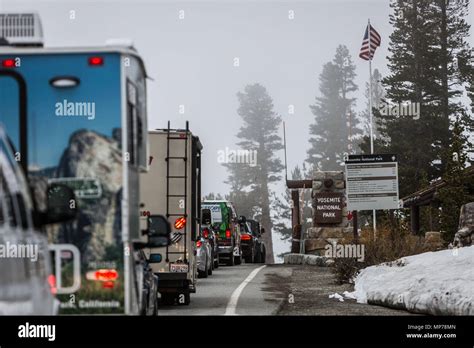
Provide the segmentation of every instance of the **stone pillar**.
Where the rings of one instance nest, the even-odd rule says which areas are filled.
[[[305,233],[305,253],[309,254],[324,255],[326,245],[336,243],[341,239],[345,237],[351,237],[353,228],[349,226],[349,222],[347,217],[348,213],[345,203],[345,183],[344,172],[336,171],[321,171],[315,173],[312,184],[313,227],[307,229]]]

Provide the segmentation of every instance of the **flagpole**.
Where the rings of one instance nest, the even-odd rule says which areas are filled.
[[[368,20],[368,30],[369,52],[369,118],[370,126],[369,124],[370,134],[370,149],[372,155],[374,153],[373,134],[373,124],[372,101],[372,61],[371,38],[371,32],[370,17]],[[377,231],[376,223],[376,211],[374,208],[373,213],[373,229],[374,241],[376,238],[376,229]]]

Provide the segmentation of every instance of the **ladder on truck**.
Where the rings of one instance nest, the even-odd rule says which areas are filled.
[[[167,168],[166,177],[166,217],[183,217],[187,220],[184,229],[184,234],[182,234],[182,238],[184,238],[184,248],[183,252],[177,251],[169,251],[169,246],[166,247],[166,262],[169,262],[169,254],[182,254],[185,265],[188,263],[187,256],[187,234],[188,216],[187,212],[188,178],[187,171],[188,155],[187,157],[188,149],[189,123],[187,120],[184,138],[182,133],[178,134],[178,129],[176,134],[171,132],[170,121],[168,121],[167,136],[167,154],[165,159]],[[170,156],[170,145],[175,141],[185,141],[184,152],[184,156]],[[170,165],[171,161],[184,161],[184,175],[170,175]],[[179,180],[184,180],[184,194],[170,193],[170,179]],[[180,198],[184,199],[184,212],[176,212],[170,211],[170,198]]]

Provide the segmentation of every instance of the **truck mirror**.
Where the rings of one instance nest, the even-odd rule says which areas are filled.
[[[265,229],[263,227],[260,229],[260,233],[263,234],[265,233]]]
[[[238,218],[239,223],[246,223],[246,217],[244,216],[239,216],[239,220]]]
[[[46,219],[43,221],[48,224],[54,223],[65,222],[71,220],[75,218],[77,214],[77,204],[75,195],[73,190],[69,187],[65,185],[56,183],[48,186],[47,193],[47,206]]]
[[[170,242],[171,227],[169,222],[164,216],[160,215],[152,215],[147,218],[147,224],[148,246],[151,247],[158,247],[169,246]]]

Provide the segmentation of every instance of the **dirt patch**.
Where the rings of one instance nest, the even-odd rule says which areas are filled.
[[[273,293],[275,297],[283,299],[277,313],[279,315],[384,315],[388,316],[401,315],[413,315],[410,313],[402,310],[398,310],[380,306],[360,304],[353,300],[346,299],[342,302],[333,298],[329,298],[329,294],[338,293],[341,295],[345,291],[353,291],[353,285],[349,284],[345,284],[341,285],[336,283],[335,278],[329,267],[321,267],[302,265],[284,265],[280,266],[290,269],[289,276],[282,276],[277,273],[269,273],[266,275],[264,291]]]

